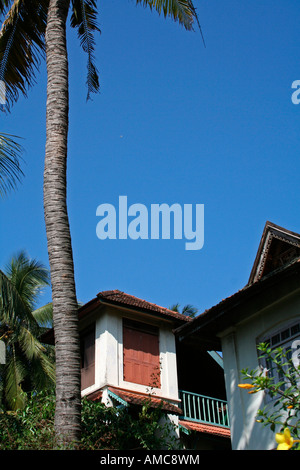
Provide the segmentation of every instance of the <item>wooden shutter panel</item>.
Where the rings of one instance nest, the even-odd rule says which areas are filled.
[[[95,325],[92,328],[81,336],[81,388],[82,390],[94,384],[95,382]]]
[[[123,325],[123,360],[124,380],[126,381],[140,384],[160,388],[160,373],[159,350],[159,332],[158,328],[144,324],[127,320],[124,320]]]

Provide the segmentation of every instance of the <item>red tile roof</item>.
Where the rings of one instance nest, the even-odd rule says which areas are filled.
[[[108,387],[108,390],[119,397],[122,400],[129,404],[138,405],[142,405],[147,404],[150,400],[151,407],[157,408],[161,405],[163,410],[171,412],[177,414],[182,414],[182,410],[177,406],[166,399],[162,397],[155,396],[150,394],[140,393],[114,387]],[[94,401],[101,399],[103,393],[102,389],[98,391],[94,392],[86,397]]]
[[[101,301],[106,301],[115,304],[136,308],[151,312],[166,316],[171,317],[175,319],[187,322],[192,320],[191,318],[184,315],[176,312],[169,309],[136,297],[125,293],[121,291],[117,290],[107,290],[109,291],[104,291],[97,294],[97,298]]]
[[[204,433],[216,435],[223,437],[230,438],[230,429],[225,427],[208,424],[185,420],[179,420],[179,424],[189,430]]]
[[[176,327],[192,321],[192,318],[169,309],[136,297],[125,293],[119,290],[108,290],[97,293],[97,296],[86,303],[79,308],[79,320],[80,320],[95,309],[102,303],[118,306],[130,308],[137,311],[142,311],[146,313],[154,314],[175,320],[177,323]],[[53,328],[43,334],[42,338],[44,343],[54,344],[54,332]]]

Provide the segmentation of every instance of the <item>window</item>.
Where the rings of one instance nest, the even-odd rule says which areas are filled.
[[[123,321],[123,379],[126,381],[153,387],[160,388],[160,371],[159,348],[159,331],[157,327],[125,319]]]
[[[95,324],[93,326],[81,334],[80,340],[81,360],[81,388],[82,390],[94,384],[95,382]]]
[[[272,349],[281,348],[286,355],[284,362],[291,359],[294,367],[298,367],[300,363],[300,320],[294,322],[286,323],[284,327],[273,329],[269,334],[269,335],[259,340],[259,343],[263,342],[269,344]],[[271,361],[267,360],[261,365],[267,369],[269,376],[274,378],[274,382],[277,383],[284,379],[283,374],[278,371],[276,367],[272,367]],[[282,387],[283,390],[289,385],[285,383]]]

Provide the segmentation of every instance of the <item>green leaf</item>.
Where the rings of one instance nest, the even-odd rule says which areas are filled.
[[[174,21],[178,21],[186,30],[193,30],[193,26],[196,21],[202,37],[204,47],[205,43],[200,22],[197,13],[192,1],[190,0],[136,0],[136,4],[141,4],[145,7],[156,10],[159,15],[163,13],[165,17],[171,17]]]
[[[44,56],[45,48],[44,37],[46,26],[49,0],[16,0],[13,2],[5,2],[7,6],[12,3],[12,5],[3,23],[0,33],[0,80],[4,81],[6,85],[6,96],[8,101],[8,105],[17,100],[20,92],[26,96],[28,88],[35,83],[35,76],[36,72],[39,68],[40,62]]]
[[[20,144],[16,141],[17,137],[5,133],[1,133],[0,136],[0,196],[2,197],[8,193],[11,190],[15,189],[18,182],[20,182],[22,176],[24,176],[23,172],[20,165],[21,155],[23,150]]]
[[[98,72],[95,63],[94,53],[95,45],[95,40],[94,36],[95,32],[100,32],[97,23],[97,12],[96,1],[92,0],[71,0],[72,6],[71,27],[76,28],[78,32],[78,36],[80,40],[81,47],[88,57],[87,70],[87,86],[88,90],[87,99],[89,99],[91,93],[95,93],[99,91],[99,81]]]
[[[35,260],[31,260],[25,253],[22,252],[12,258],[6,269],[6,273],[0,271],[0,325],[1,333],[6,342],[6,366],[2,370],[2,377],[1,381],[6,383],[5,390],[5,400],[12,409],[25,406],[23,391],[27,391],[33,388],[38,390],[45,387],[53,386],[55,379],[55,372],[53,348],[49,346],[44,346],[38,339],[43,331],[38,321],[49,319],[51,309],[48,305],[33,312],[34,306],[43,287],[49,284],[49,272],[43,265]]]

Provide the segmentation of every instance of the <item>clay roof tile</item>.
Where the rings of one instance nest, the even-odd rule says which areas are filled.
[[[193,320],[187,316],[174,311],[169,309],[136,297],[132,295],[130,295],[118,290],[109,290],[107,291],[103,291],[97,294],[97,298],[100,300],[107,301],[116,304],[136,308],[166,316],[171,317],[175,319],[187,322]]]

